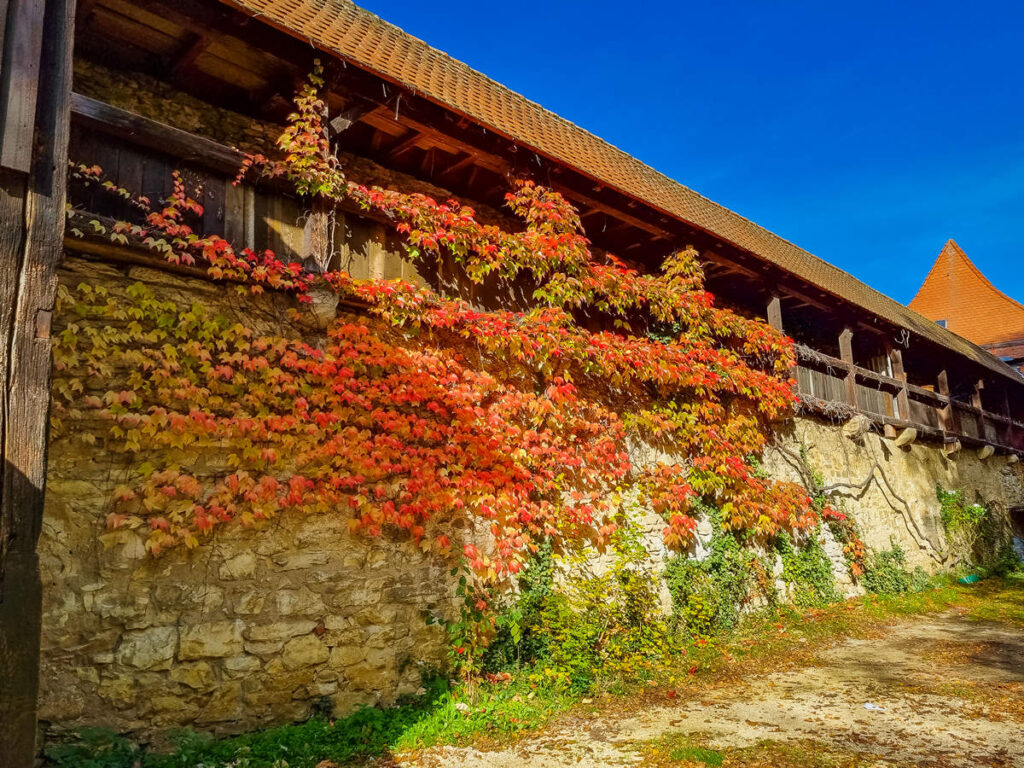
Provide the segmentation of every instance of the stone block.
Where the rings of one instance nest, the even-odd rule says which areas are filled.
[[[241,594],[234,598],[233,603],[233,613],[241,615],[249,615],[258,614],[262,612],[265,602],[265,593],[260,591],[253,590]]]
[[[226,672],[233,675],[246,675],[257,670],[261,667],[261,662],[256,656],[248,655],[242,655],[225,658],[223,662],[223,667]]]
[[[175,665],[170,672],[170,679],[197,690],[209,690],[217,684],[217,677],[214,669],[205,660],[201,662]]]
[[[309,634],[292,639],[286,643],[282,651],[281,660],[286,669],[292,670],[323,663],[329,658],[330,652],[321,640],[315,634]]]
[[[330,654],[330,666],[335,669],[342,669],[358,663],[364,660],[366,656],[366,649],[360,646],[354,645],[334,647]]]
[[[252,641],[278,641],[312,632],[316,626],[316,622],[308,620],[290,620],[261,624],[250,625],[245,633],[246,639]]]
[[[257,566],[257,560],[255,555],[251,552],[244,552],[226,560],[220,567],[219,572],[220,578],[224,580],[237,580],[250,578],[255,574]]]
[[[280,653],[284,645],[284,640],[279,640],[275,641],[265,641],[255,642],[245,641],[244,648],[247,653],[257,657],[265,658],[271,656],[275,656]]]
[[[170,669],[178,643],[178,630],[174,627],[155,627],[148,629],[125,633],[114,655],[118,663],[140,669]]]
[[[236,656],[244,650],[242,635],[243,625],[241,621],[221,621],[196,624],[182,629],[178,657],[182,660]]]
[[[282,616],[303,615],[319,615],[324,612],[325,608],[322,598],[307,589],[303,588],[296,590],[279,590],[275,596],[278,613]]]
[[[326,552],[308,552],[288,553],[277,554],[273,558],[273,562],[277,565],[279,570],[285,571],[300,570],[311,570],[312,566],[327,564],[330,555]]]
[[[238,720],[243,717],[243,690],[241,681],[229,681],[216,690],[205,706],[196,718],[196,723],[215,723]]]

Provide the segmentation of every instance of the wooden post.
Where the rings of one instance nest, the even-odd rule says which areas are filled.
[[[12,0],[3,4],[7,11],[0,76],[0,297],[0,368],[6,384],[0,403],[0,451],[3,459],[0,486],[0,764],[8,768],[27,768],[34,763],[41,617],[41,586],[36,546],[42,522],[49,418],[51,367],[50,323],[56,295],[56,273],[62,254],[75,0]]]
[[[1013,416],[1009,399],[1009,389],[1003,384],[1003,405],[1004,409],[1003,414],[1011,421],[1006,424],[1003,438],[1004,444],[1011,447],[1015,447],[1015,432],[1013,424]]]
[[[386,231],[383,225],[373,222],[371,226],[371,233],[366,245],[368,260],[369,278],[374,279],[385,279],[387,250],[386,245]]]
[[[897,349],[890,349],[889,354],[894,378],[902,382],[903,385],[896,397],[898,410],[897,416],[902,419],[906,420],[910,420],[910,412],[909,399],[907,387],[907,377],[902,358],[902,351]]]
[[[936,388],[937,392],[947,398],[946,404],[938,412],[940,424],[942,428],[945,432],[958,432],[955,428],[955,417],[951,399],[949,399],[950,391],[947,371],[944,369],[938,374]]]
[[[979,439],[986,440],[986,420],[984,415],[984,411],[982,397],[982,391],[984,388],[984,379],[978,379],[975,384],[972,394],[972,405],[979,411],[976,417],[978,435]]]
[[[848,364],[849,368],[845,380],[846,402],[859,411],[856,392],[855,366],[852,348],[852,343],[853,333],[851,329],[845,328],[839,337],[840,356],[843,361]]]
[[[773,295],[767,306],[767,320],[770,326],[780,332],[784,332],[781,308],[781,300],[779,296]]]

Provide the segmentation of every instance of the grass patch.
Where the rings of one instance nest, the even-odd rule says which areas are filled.
[[[149,752],[128,740],[94,729],[46,748],[47,764],[61,768],[234,768],[314,768],[325,759],[339,764],[442,744],[497,744],[512,740],[577,706],[611,711],[617,707],[643,705],[645,695],[664,702],[665,690],[696,696],[707,685],[765,671],[813,661],[842,638],[875,636],[894,622],[913,616],[957,608],[973,620],[1002,622],[1024,627],[1024,580],[991,578],[969,587],[942,578],[933,589],[896,596],[874,595],[803,611],[787,605],[747,617],[733,631],[684,646],[668,663],[645,663],[629,674],[599,676],[587,691],[544,683],[543,670],[521,671],[510,683],[454,686],[439,678],[425,683],[426,694],[389,709],[367,708],[340,719],[316,718],[307,722],[216,740],[193,734],[180,734],[171,754]],[[711,749],[708,754],[680,752],[671,764],[718,765],[704,761],[719,753],[703,744],[676,743],[657,750],[663,762],[687,747]],[[725,750],[726,765],[832,766],[834,762],[799,763],[779,752],[778,763],[733,762],[746,754]]]
[[[670,734],[641,746],[641,750],[649,760],[645,764],[654,768],[698,768],[723,766],[749,768],[865,768],[892,765],[870,754],[815,740],[800,740],[789,742],[766,740],[749,747],[712,749],[699,735]]]

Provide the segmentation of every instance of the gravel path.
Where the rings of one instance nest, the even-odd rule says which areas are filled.
[[[896,625],[879,638],[847,640],[831,648],[816,665],[747,677],[739,682],[697,693],[699,699],[682,699],[619,716],[582,712],[566,718],[545,731],[497,751],[445,747],[397,760],[399,765],[427,768],[558,768],[562,766],[649,766],[651,744],[665,737],[689,736],[703,744],[726,751],[769,742],[806,748],[837,749],[858,759],[842,765],[1024,767],[1024,634],[1011,626],[971,622],[957,611]],[[724,765],[773,765],[730,760],[728,756]],[[819,765],[811,760],[786,764]]]

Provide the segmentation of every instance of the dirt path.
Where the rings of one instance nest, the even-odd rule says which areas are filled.
[[[619,716],[582,712],[505,749],[491,752],[460,748],[439,748],[399,761],[402,766],[484,768],[531,768],[569,766],[702,765],[683,759],[692,753],[671,750],[673,744],[697,745],[723,752],[724,764],[713,758],[709,765],[878,766],[1024,766],[1024,633],[1008,625],[975,623],[956,611],[897,625],[875,640],[846,640],[821,655],[817,664],[785,672],[750,676],[737,683],[699,693],[700,699],[679,700]],[[866,709],[868,703],[882,709]]]

